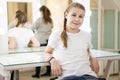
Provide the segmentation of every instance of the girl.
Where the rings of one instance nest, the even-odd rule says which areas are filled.
[[[51,34],[49,38],[48,44],[45,51],[45,56],[48,60],[51,66],[52,74],[56,76],[58,76],[58,80],[84,80],[82,79],[89,80],[98,80],[96,75],[95,72],[98,72],[99,68],[97,61],[94,61],[95,58],[93,58],[90,52],[91,44],[91,35],[88,33],[84,31],[80,30],[80,26],[81,26],[84,20],[85,13],[85,9],[84,6],[78,3],[71,3],[73,4],[69,5],[64,14],[64,26],[63,30],[59,31],[56,31]],[[92,62],[95,62],[96,64],[96,66],[92,65],[91,67]]]

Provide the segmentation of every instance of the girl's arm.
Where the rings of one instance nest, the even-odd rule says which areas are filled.
[[[88,52],[90,62],[90,66],[92,70],[96,73],[100,72],[99,71],[99,64],[97,59],[91,55],[90,49],[87,50]]]
[[[14,37],[9,37],[8,45],[9,49],[15,49],[16,47],[16,42]]]
[[[40,44],[37,38],[35,36],[31,38],[32,45],[30,46],[35,47],[40,47]]]
[[[62,70],[60,64],[58,62],[52,55],[54,49],[52,47],[48,46],[47,45],[45,52],[45,58],[49,61],[51,68],[52,74],[55,76],[60,76],[62,74]]]

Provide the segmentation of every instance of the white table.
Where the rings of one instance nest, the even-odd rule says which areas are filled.
[[[9,54],[7,55],[0,55],[0,75],[4,76],[4,80],[9,80],[10,76],[10,71],[15,70],[15,72],[17,72],[16,76],[16,80],[19,80],[19,75],[18,70],[22,68],[33,67],[39,66],[43,66],[47,64],[43,57],[43,53],[45,49],[45,46],[41,47],[35,48],[30,47],[24,48],[13,49],[9,49]]]
[[[91,50],[94,57],[95,56],[99,61],[102,60],[107,60],[107,63],[105,69],[103,70],[104,72],[103,77],[107,79],[108,80],[110,68],[113,61],[114,62],[116,60],[120,60],[120,54],[118,53],[105,51],[97,50]],[[120,69],[119,71],[119,80],[120,78]],[[119,67],[120,67],[120,66],[119,65]]]
[[[32,53],[34,52],[30,53],[27,53],[15,54],[1,55],[0,58],[0,73],[4,78],[4,80],[9,80],[10,78],[10,71],[14,70],[18,70],[23,68],[27,68],[39,66],[43,66],[48,65],[47,61],[43,58],[43,52],[38,52]]]
[[[47,61],[43,58],[44,55],[42,51],[40,52],[27,52],[29,53],[24,52],[26,53],[14,54],[0,55],[0,73],[4,78],[4,80],[9,80],[10,78],[10,71],[14,70],[18,70],[22,68],[27,68],[39,66],[43,66],[48,65]],[[120,54],[118,54],[110,52],[96,50],[92,50],[93,55],[96,57],[97,57],[98,60],[108,60],[106,68],[104,74],[104,76],[107,80],[109,73],[109,69],[111,68],[109,68],[112,62],[112,61],[116,60],[120,60]]]

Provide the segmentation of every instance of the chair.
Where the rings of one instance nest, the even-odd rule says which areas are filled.
[[[98,80],[107,80],[104,78],[98,78]]]
[[[58,78],[59,77],[52,77],[54,78],[50,78],[50,80],[54,80]]]

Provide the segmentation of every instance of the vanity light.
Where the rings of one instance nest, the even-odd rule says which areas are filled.
[[[0,6],[0,15],[3,14],[3,7]]]
[[[3,45],[1,46],[0,47],[0,55],[8,54],[8,35],[7,35],[5,30],[3,26],[3,29],[0,25],[0,45]]]
[[[0,28],[0,35],[4,35],[5,33],[5,29],[1,27]]]

